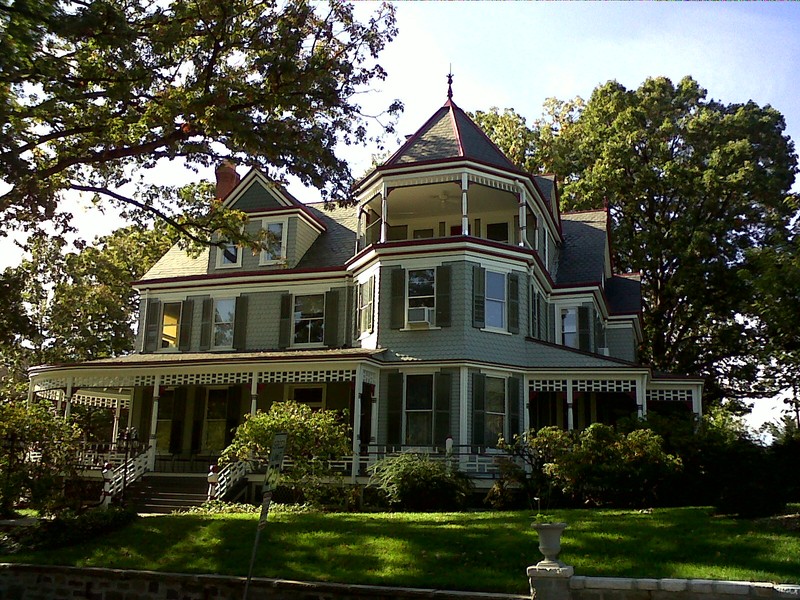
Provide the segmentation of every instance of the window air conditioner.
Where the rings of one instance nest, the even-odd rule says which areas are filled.
[[[434,317],[434,309],[429,307],[416,307],[408,309],[408,325],[432,325]]]
[[[608,347],[602,347],[598,348],[598,350],[599,353],[604,356],[610,356],[610,352]]]

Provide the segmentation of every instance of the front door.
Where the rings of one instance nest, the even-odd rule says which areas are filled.
[[[208,454],[218,454],[226,447],[226,426],[228,406],[228,388],[208,388],[206,396],[205,411],[203,427],[202,444],[202,452]]]

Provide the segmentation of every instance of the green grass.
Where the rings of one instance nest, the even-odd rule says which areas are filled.
[[[530,511],[420,514],[356,514],[280,513],[271,515],[260,542],[255,575],[288,579],[515,593],[527,593],[526,567],[540,560],[536,533],[530,529]],[[712,516],[708,508],[655,509],[651,514],[610,510],[552,511],[551,515],[570,524],[563,538],[562,560],[575,567],[576,574],[588,576],[706,578],[800,583],[800,532],[773,521],[740,521]],[[0,561],[246,575],[256,529],[257,515],[175,516],[144,517],[119,532],[70,548],[0,556]]]

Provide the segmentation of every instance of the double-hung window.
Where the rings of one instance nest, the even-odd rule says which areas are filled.
[[[181,315],[182,302],[168,302],[163,304],[160,349],[178,349]]]
[[[406,419],[405,428],[405,444],[415,446],[428,446],[433,444],[434,404],[434,377],[431,373],[424,375],[406,375],[405,414]]]
[[[367,281],[358,285],[358,325],[360,334],[369,333],[373,331],[374,312],[374,287],[375,277],[370,277]]]
[[[266,238],[264,240],[264,248],[261,252],[259,263],[263,265],[267,265],[276,263],[286,258],[286,221],[272,221],[264,219],[262,229],[267,232]]]
[[[294,297],[294,345],[309,344],[323,344],[324,338],[325,294],[316,294],[314,295],[299,295]]]
[[[213,331],[212,329],[213,348],[229,348],[233,347],[233,340],[235,313],[236,304],[234,298],[214,299],[213,314]]]
[[[507,435],[505,426],[506,418],[506,379],[495,377],[486,377],[485,390],[485,401],[484,438],[487,444],[494,445],[499,437]]]
[[[486,294],[485,298],[486,322],[486,327],[500,329],[506,329],[506,276],[501,273],[486,271]]]
[[[264,219],[262,228],[266,233],[266,237],[264,241],[265,246],[260,255],[260,264],[265,265],[277,263],[286,257],[286,222],[282,220],[280,221],[272,221]]]
[[[408,323],[417,323],[426,322],[433,325],[435,302],[436,297],[435,290],[435,269],[430,268],[428,269],[412,269],[408,271],[408,286],[407,290],[408,308]]]
[[[561,310],[561,321],[562,325],[561,329],[562,337],[562,344],[569,347],[578,348],[579,344],[578,335],[578,323],[577,308],[567,308]]]

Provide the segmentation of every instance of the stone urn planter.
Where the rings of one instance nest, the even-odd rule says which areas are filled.
[[[558,569],[565,567],[564,563],[558,561],[558,556],[561,550],[561,537],[562,533],[567,526],[565,522],[553,523],[541,523],[537,522],[532,524],[532,528],[537,531],[539,538],[539,549],[544,556],[544,560],[537,563],[536,567]]]

